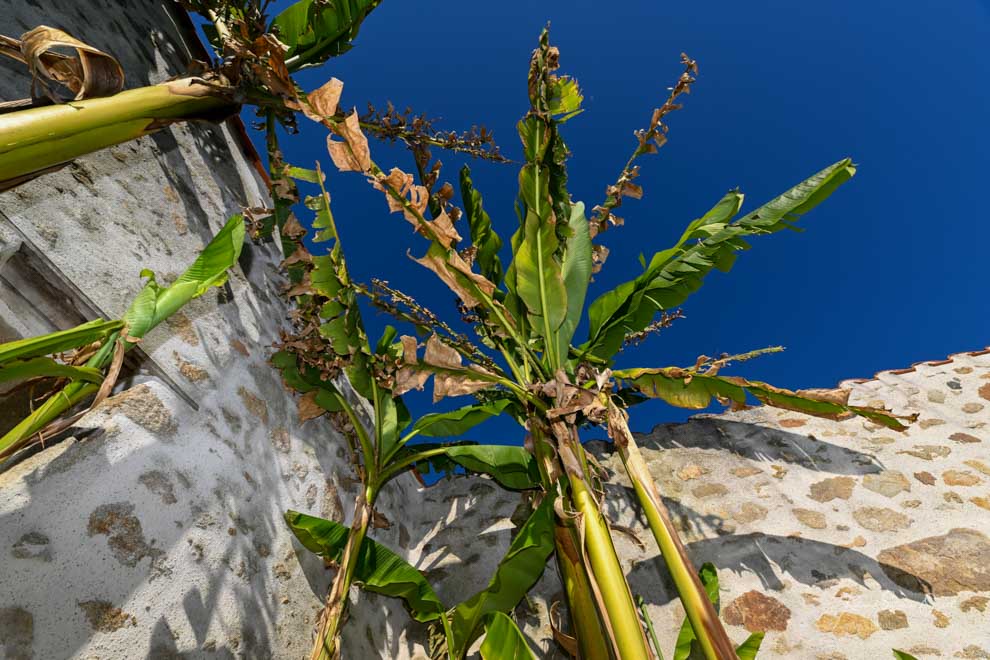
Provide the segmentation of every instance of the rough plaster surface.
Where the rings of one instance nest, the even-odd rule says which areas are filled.
[[[765,408],[717,416],[699,416],[684,424],[662,425],[640,438],[644,455],[696,562],[712,561],[720,570],[722,616],[732,637],[739,643],[752,631],[767,630],[760,658],[812,658],[829,660],[889,657],[892,646],[920,657],[990,658],[990,385],[990,350],[979,354],[961,354],[948,361],[920,365],[907,372],[883,372],[871,381],[853,383],[853,403],[891,406],[897,414],[920,413],[919,422],[900,434],[858,419],[836,422]],[[618,461],[603,444],[591,443],[602,464],[616,479],[607,489],[611,520],[630,529],[646,546],[642,548],[627,534],[616,534],[617,545],[635,590],[645,598],[665,652],[673,647],[683,614],[670,584],[659,578],[665,570]],[[549,649],[545,601],[537,600],[538,613],[526,630],[537,647]],[[542,595],[556,592],[555,575],[540,582]],[[511,510],[508,501],[500,509],[504,516]]]
[[[212,290],[148,336],[141,346],[165,381],[137,374],[131,386],[79,421],[71,438],[36,454],[0,475],[0,658],[51,658],[300,657],[308,647],[314,618],[331,577],[316,558],[301,552],[282,522],[281,513],[289,507],[337,518],[355,494],[335,432],[320,420],[298,425],[295,404],[266,360],[286,312],[276,293],[283,284],[277,267],[282,255],[271,245],[247,246],[226,287]],[[151,267],[165,283],[180,272],[234,211],[264,203],[264,188],[228,125],[187,124],[79,159],[76,163],[0,195],[0,267],[26,243],[46,255],[63,286],[71,283],[105,318],[120,316],[142,284],[139,271]],[[16,35],[40,23],[61,27],[120,58],[132,87],[183,73],[189,50],[172,2],[89,0],[48,4],[16,0],[0,11],[0,33]],[[0,63],[0,99],[26,97],[30,79],[6,60]],[[11,296],[3,301],[5,332],[20,333],[29,311]],[[407,475],[382,500],[386,513],[404,489],[416,489]],[[362,658],[377,654],[362,634],[351,645]],[[380,620],[395,605],[390,603],[363,609]]]
[[[334,432],[320,421],[297,424],[295,406],[264,359],[285,311],[276,296],[278,253],[259,246],[247,250],[226,291],[210,292],[143,345],[174,385],[142,378],[78,423],[74,437],[38,453],[0,476],[0,648],[6,658],[299,658],[306,651],[316,611],[332,574],[292,540],[280,520],[289,507],[345,521],[356,490]],[[920,412],[920,422],[901,435],[855,420],[832,422],[761,409],[659,427],[641,439],[647,459],[697,561],[712,561],[720,568],[722,613],[735,640],[758,628],[769,630],[761,658],[887,658],[892,645],[924,657],[990,658],[990,434],[990,355],[964,355],[905,373],[887,372],[854,387],[858,401],[891,403],[897,412]],[[120,314],[140,285],[136,273],[149,266],[168,279],[216,231],[228,213],[260,199],[261,189],[227,127],[184,126],[92,156],[0,197],[0,263],[26,238],[48,254],[55,266],[108,316]],[[392,525],[373,534],[428,574],[443,601],[452,605],[484,586],[510,541],[518,496],[496,489],[489,480],[458,478],[426,490],[404,475],[382,493],[379,508]],[[133,85],[180,73],[187,54],[169,3],[90,0],[51,6],[16,0],[0,18],[0,33],[15,34],[46,21],[119,56]],[[601,444],[593,448],[617,482],[608,488],[610,517],[635,535],[617,534],[617,544],[636,590],[646,599],[666,653],[671,648],[682,614],[616,461]],[[423,633],[393,601],[355,591],[344,639],[345,658],[424,657]],[[553,657],[547,605],[562,597],[552,567],[517,614],[539,655]],[[0,96],[22,97],[27,79],[2,62]]]

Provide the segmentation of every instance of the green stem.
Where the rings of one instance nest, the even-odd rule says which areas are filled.
[[[110,96],[28,109],[0,115],[0,190],[11,187],[35,174],[62,164],[83,155],[155,132],[172,122],[220,116],[236,109],[236,105],[222,96],[217,90],[190,78],[126,91]]]
[[[610,654],[609,645],[596,608],[592,590],[573,537],[574,530],[558,525],[555,528],[555,544],[557,564],[565,591],[571,621],[581,658],[608,658]]]
[[[395,476],[418,461],[425,460],[431,457],[441,455],[446,452],[446,448],[434,448],[436,449],[426,450],[409,456],[402,460],[388,466],[382,473],[379,479],[382,486]]]
[[[652,532],[658,544],[663,559],[670,573],[696,637],[705,655],[708,660],[736,660],[734,648],[715,611],[678,535],[621,410],[610,403],[609,429],[638,500],[643,509]]]
[[[649,637],[655,652],[660,660],[664,660],[664,658],[661,647],[654,628],[653,623],[645,603],[641,596],[637,596],[637,603],[641,611],[643,620],[647,626]]]
[[[598,505],[581,476],[568,474],[575,510],[582,514],[585,533],[585,550],[588,556],[594,576],[600,590],[603,605],[613,633],[620,660],[649,660],[651,656],[639,619],[638,614],[607,525],[599,510]]]
[[[346,414],[352,425],[360,443],[362,454],[365,459],[364,464],[365,470],[369,473],[365,476],[369,483],[375,483],[377,476],[377,467],[373,459],[369,462],[368,457],[374,458],[374,449],[371,441],[362,422],[344,395],[333,391],[333,396]]]
[[[361,553],[361,547],[366,536],[368,526],[373,516],[374,503],[377,496],[377,490],[369,486],[362,495],[358,496],[355,506],[354,519],[343,554],[340,567],[330,589],[318,632],[311,653],[311,660],[331,660],[340,655],[337,647],[339,631],[347,603],[347,598]]]

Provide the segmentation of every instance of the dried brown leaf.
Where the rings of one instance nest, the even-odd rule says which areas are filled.
[[[51,92],[39,76],[58,82],[75,94],[75,100],[116,94],[123,89],[124,73],[120,65],[114,57],[76,39],[64,31],[46,26],[39,26],[21,35],[20,48],[32,76],[32,85],[40,83],[46,94],[55,102],[61,102],[57,95]],[[54,48],[71,48],[76,50],[76,57],[69,56],[56,52]]]
[[[399,338],[403,348],[403,362],[405,366],[400,367],[395,374],[395,383],[393,389],[393,395],[398,396],[413,389],[422,390],[426,381],[431,376],[430,372],[410,366],[418,364],[417,355],[418,342],[413,336],[403,336]]]
[[[294,252],[280,264],[280,268],[281,268],[298,263],[312,263],[312,256],[301,243],[300,243]]]
[[[429,254],[419,259],[413,259],[418,263],[433,271],[460,299],[466,307],[471,308],[478,306],[480,302],[466,284],[462,282],[460,278],[469,278],[486,295],[491,296],[496,286],[483,276],[472,271],[470,266],[455,252],[450,252],[446,258]]]
[[[308,94],[309,109],[303,105],[303,112],[308,118],[321,123],[325,117],[330,117],[336,114],[343,87],[343,82],[336,78],[332,78],[319,88]]]
[[[334,130],[343,141],[332,140],[332,136],[328,136],[327,143],[329,153],[335,165],[342,171],[348,171],[367,172],[371,167],[370,151],[367,138],[361,130],[357,112],[353,111],[343,122],[336,125]]]
[[[460,375],[439,372],[435,374],[433,399],[434,403],[448,396],[459,396],[473,393],[490,386],[489,381],[473,379],[468,374]],[[428,365],[458,370],[473,371],[477,373],[488,373],[473,364],[465,370],[461,363],[461,357],[454,348],[446,345],[435,335],[431,335],[427,341],[424,357],[424,363]]]
[[[290,213],[281,231],[282,235],[288,238],[297,238],[303,236],[306,232],[306,231],[299,222],[294,213]]]
[[[300,423],[322,416],[327,411],[316,402],[317,389],[303,395],[298,401],[298,415]]]

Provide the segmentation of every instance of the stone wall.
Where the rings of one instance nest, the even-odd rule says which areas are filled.
[[[314,620],[332,573],[291,539],[280,517],[288,507],[347,522],[355,490],[337,435],[322,419],[298,424],[295,405],[266,360],[284,316],[275,246],[248,246],[227,288],[211,291],[146,339],[123,390],[78,423],[72,435],[0,473],[0,647],[7,658],[300,658],[307,652]],[[920,422],[901,435],[855,419],[835,423],[762,408],[659,427],[641,438],[647,460],[696,560],[720,567],[722,615],[736,641],[757,629],[769,630],[761,658],[886,658],[894,645],[923,657],[990,658],[990,451],[990,354],[968,354],[851,384],[860,403],[888,403],[899,413],[920,412]],[[148,266],[165,279],[178,273],[232,212],[264,201],[263,186],[233,126],[190,123],[83,159],[0,196],[0,332],[13,336],[53,330],[98,315],[118,317],[141,285],[137,272]],[[443,602],[452,605],[485,586],[511,538],[518,499],[482,478],[454,478],[427,490],[406,474],[384,490],[379,508],[391,525],[372,534],[428,574]],[[15,35],[40,23],[55,25],[122,59],[131,87],[181,74],[196,46],[171,2],[84,0],[50,6],[27,0],[13,0],[0,17],[0,33]],[[607,492],[619,550],[636,591],[644,597],[668,656],[683,615],[617,462],[603,443],[591,446],[615,480]],[[424,658],[424,633],[395,602],[356,590],[344,638],[344,658]],[[539,656],[557,657],[546,612],[561,593],[552,565],[517,615]],[[28,82],[21,70],[0,60],[0,100],[24,97]]]
[[[341,519],[355,493],[336,433],[322,419],[299,425],[294,401],[266,361],[287,311],[276,294],[282,285],[279,250],[272,244],[246,247],[228,285],[194,301],[144,340],[130,366],[126,389],[80,421],[69,437],[0,473],[0,658],[157,658],[190,657],[299,658],[308,650],[314,618],[332,575],[295,543],[280,517],[288,507]],[[149,267],[165,282],[182,271],[231,214],[246,206],[264,205],[265,189],[235,125],[185,124],[80,159],[69,166],[0,195],[0,303],[4,340],[68,327],[93,317],[119,318],[143,284],[138,272]],[[0,33],[17,36],[39,23],[60,27],[122,60],[129,87],[153,83],[181,74],[198,47],[173,2],[93,0],[53,3],[13,0],[0,13]],[[19,66],[0,58],[0,100],[27,97],[30,80]],[[378,655],[389,636],[368,640],[363,632],[348,644],[362,657]],[[406,475],[385,496],[382,507],[388,516],[404,490],[416,493],[418,484]],[[397,605],[366,605],[369,616],[405,616]],[[399,528],[382,539],[398,545]]]

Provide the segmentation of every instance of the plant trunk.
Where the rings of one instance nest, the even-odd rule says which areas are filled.
[[[354,518],[338,571],[331,586],[324,609],[321,615],[320,626],[310,656],[311,660],[334,660],[340,656],[339,641],[339,631],[347,603],[347,598],[360,554],[361,546],[365,538],[368,526],[372,518],[375,495],[370,489],[356,499]]]
[[[554,423],[553,434],[557,441],[557,450],[570,487],[571,508],[580,515],[578,523],[582,529],[583,550],[587,559],[584,568],[589,583],[601,608],[601,621],[612,642],[614,653],[620,660],[648,660],[653,658],[640,622],[638,612],[614,546],[609,528],[589,487],[590,481],[587,462],[574,425],[559,421]],[[576,631],[580,637],[584,631]]]
[[[714,608],[680,539],[627,423],[624,413],[617,408],[611,408],[609,416],[609,430],[640,504],[643,508],[652,532],[659,546],[662,557],[672,577],[688,618],[707,660],[736,660],[737,656],[732,643],[722,625]]]
[[[555,545],[557,562],[565,592],[574,635],[577,643],[579,657],[585,659],[609,658],[612,654],[595,605],[595,599],[592,590],[573,537],[574,530],[558,524],[555,528]]]
[[[187,78],[125,91],[109,97],[94,98],[0,114],[0,190],[11,188],[43,172],[60,166],[80,156],[152,133],[176,121],[222,118],[236,111],[237,106],[216,89],[197,79]]]

